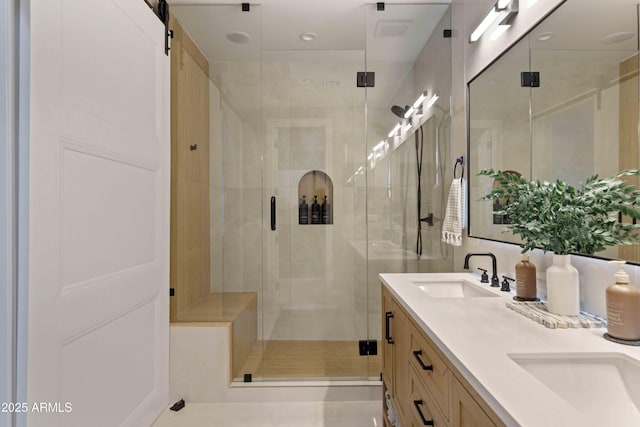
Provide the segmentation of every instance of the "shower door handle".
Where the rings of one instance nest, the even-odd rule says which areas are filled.
[[[394,343],[392,336],[390,334],[390,319],[394,317],[392,312],[386,312],[385,315],[385,338],[387,342],[387,343],[392,344]]]
[[[272,195],[270,204],[271,226],[271,231],[276,230],[276,197]]]

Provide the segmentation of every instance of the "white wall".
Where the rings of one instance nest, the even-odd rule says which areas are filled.
[[[0,10],[0,78],[0,129],[2,133],[0,137],[0,183],[4,184],[0,186],[0,300],[3,304],[0,308],[1,317],[0,324],[0,402],[10,402],[14,400],[12,380],[14,344],[13,340],[14,318],[15,309],[13,305],[15,284],[14,275],[14,249],[12,233],[13,225],[13,211],[14,203],[12,191],[14,183],[13,174],[14,167],[13,150],[15,139],[13,121],[14,104],[10,88],[15,87],[13,83],[11,55],[14,39],[13,35],[12,2],[4,2]],[[12,414],[3,412],[0,415],[0,426],[10,426]]]
[[[454,30],[452,68],[452,108],[453,116],[452,131],[453,153],[466,151],[466,112],[467,82],[480,72],[545,16],[564,1],[561,0],[536,0],[520,0],[520,9],[513,26],[496,41],[491,41],[486,37],[473,44],[468,43],[469,35],[485,14],[495,2],[491,0],[453,0],[452,26]],[[598,315],[605,315],[605,290],[612,282],[615,267],[605,261],[579,256],[573,256],[573,262],[580,274],[581,308]],[[456,249],[454,269],[461,272],[465,253],[491,251],[497,256],[499,273],[513,276],[520,251],[519,246],[488,241],[472,238],[465,238],[462,247]],[[551,264],[551,253],[545,254],[540,251],[533,251],[531,260],[537,266],[539,294],[545,296],[546,289],[544,275],[547,266]],[[637,286],[640,281],[640,267],[627,265],[626,269],[630,274],[631,282]],[[490,260],[473,257],[470,268],[482,267],[491,269]]]

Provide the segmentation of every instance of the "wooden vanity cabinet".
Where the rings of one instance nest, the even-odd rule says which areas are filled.
[[[395,411],[402,425],[406,425],[406,409],[402,403],[408,399],[409,378],[408,373],[409,366],[407,358],[409,342],[409,331],[408,318],[405,312],[387,290],[383,286],[383,295],[382,300],[383,304],[383,378],[386,388],[392,396]]]
[[[452,414],[453,416],[451,425],[458,427],[493,427],[505,425],[501,423],[499,424],[494,423],[490,416],[485,412],[476,399],[474,399],[468,389],[458,380],[454,378],[453,385],[453,395]]]
[[[383,284],[382,288],[383,324],[383,389],[391,392],[394,408],[402,426],[418,427],[431,425],[437,427],[504,427],[504,424],[468,383],[447,358],[405,311]],[[383,412],[385,426],[392,427],[387,418],[387,407],[383,397]]]
[[[431,393],[427,392],[424,384],[420,379],[420,374],[418,374],[412,365],[409,370],[410,371],[409,382],[409,399],[405,406],[409,406],[408,410],[410,414],[408,425],[412,427],[418,427],[427,425],[431,425],[439,427],[448,427],[447,417],[439,410],[440,404],[433,398]]]

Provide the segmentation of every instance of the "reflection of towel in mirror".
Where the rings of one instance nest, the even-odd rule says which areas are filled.
[[[461,246],[462,244],[463,212],[464,190],[464,181],[459,178],[454,178],[450,189],[444,218],[442,228],[442,241],[453,246]]]

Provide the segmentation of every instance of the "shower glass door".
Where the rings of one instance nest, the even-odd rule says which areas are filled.
[[[441,35],[449,26],[449,5],[387,5],[380,11],[374,4],[341,11],[315,35],[282,30],[282,10],[273,5],[251,5],[247,12],[238,5],[181,5],[171,9],[194,43],[184,42],[187,53],[201,52],[208,61],[209,132],[197,144],[209,144],[210,277],[197,277],[203,295],[185,289],[185,295],[194,297],[179,320],[231,323],[231,366],[233,381],[312,380],[380,380],[381,358],[374,348],[380,348],[381,330],[380,284],[377,273],[451,270],[450,253],[438,242],[444,195],[453,172],[449,141],[450,42]],[[423,90],[441,97],[425,111],[422,125],[403,129],[403,138],[388,137],[390,129],[403,120],[391,113],[391,106],[411,104]],[[433,213],[434,225],[422,229],[423,255],[416,257],[417,218]],[[422,174],[419,181],[413,135],[419,127],[423,141]],[[375,86],[357,87],[357,74],[375,72]],[[417,213],[416,200],[422,200],[422,214]],[[178,59],[177,66],[187,62],[187,56]],[[319,1],[304,7],[323,7]],[[196,254],[186,250],[187,258]]]
[[[365,88],[356,87],[356,73],[365,70],[365,50],[342,50],[336,49],[273,50],[265,49],[262,53],[262,112],[264,121],[264,179],[265,221],[263,263],[265,270],[262,297],[262,313],[264,342],[260,374],[266,379],[362,379],[379,376],[380,368],[370,369],[369,357],[359,355],[358,340],[367,340],[366,232],[365,115]],[[272,196],[275,201],[275,231],[272,226],[271,207]],[[300,210],[303,199],[306,207]]]
[[[369,334],[374,339],[381,339],[381,293],[378,275],[384,273],[431,272],[452,271],[452,249],[441,241],[441,228],[448,190],[452,181],[453,167],[450,138],[451,54],[451,17],[450,4],[417,4],[407,5],[385,4],[383,12],[374,7],[367,8],[366,45],[367,68],[376,73],[376,86],[367,90],[367,115],[366,146],[368,242],[367,251]],[[425,98],[414,113],[404,117],[408,107],[412,107],[423,93]]]

